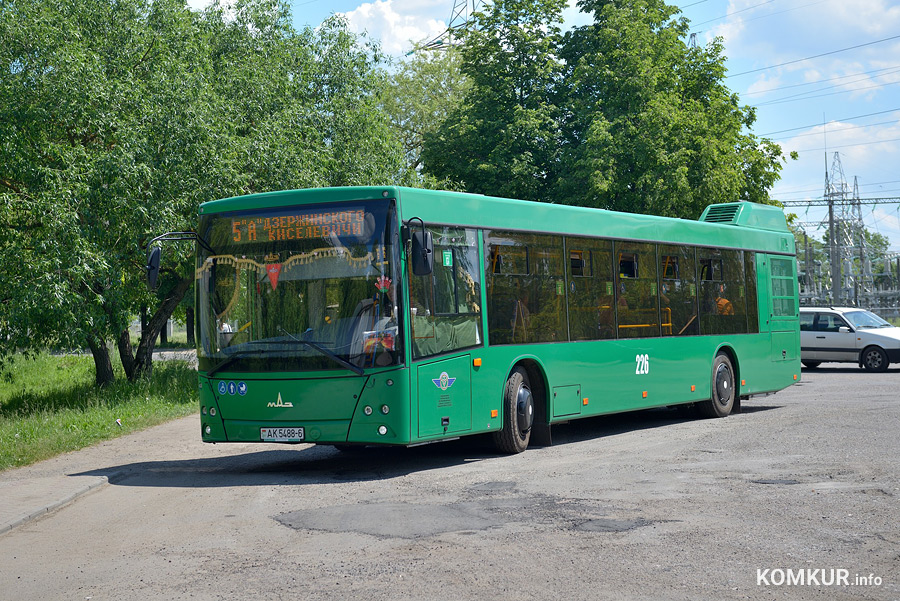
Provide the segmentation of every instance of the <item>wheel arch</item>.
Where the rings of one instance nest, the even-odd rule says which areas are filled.
[[[545,366],[536,356],[520,356],[511,363],[507,370],[507,378],[518,367],[524,368],[528,376],[535,407],[535,418],[532,427],[531,444],[538,446],[548,446],[552,443],[550,435],[549,411],[549,378]]]
[[[865,354],[872,349],[876,349],[879,350],[884,360],[884,368],[877,369],[872,371],[886,371],[890,363],[890,356],[885,348],[881,345],[873,341],[872,343],[866,344],[860,351],[858,358],[859,365],[861,368],[865,368],[869,371],[865,361]]]

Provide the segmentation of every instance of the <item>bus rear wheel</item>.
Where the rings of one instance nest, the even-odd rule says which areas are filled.
[[[503,422],[501,430],[494,433],[494,443],[499,451],[512,454],[524,452],[529,444],[534,417],[534,398],[532,394],[528,375],[524,367],[518,366],[511,373],[507,380],[504,395],[504,411]]]
[[[700,413],[706,417],[719,418],[728,416],[732,411],[735,400],[735,381],[734,370],[730,359],[726,353],[719,352],[716,357],[712,366],[711,399],[699,404]]]

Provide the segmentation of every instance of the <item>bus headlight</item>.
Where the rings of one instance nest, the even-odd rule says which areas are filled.
[[[367,405],[367,406],[364,407],[363,411],[366,416],[368,416],[372,415],[373,411],[372,407]]]
[[[388,430],[386,426],[382,425],[378,427],[378,434],[383,436],[387,434]]]
[[[204,429],[206,435],[210,435],[211,433],[211,427],[210,425],[206,425]]]
[[[388,414],[390,410],[388,404],[387,406],[386,404],[381,406],[381,410],[382,414],[386,415]]]

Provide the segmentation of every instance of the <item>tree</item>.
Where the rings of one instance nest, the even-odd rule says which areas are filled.
[[[550,96],[562,67],[555,54],[560,33],[559,21],[566,0],[495,0],[484,13],[475,13],[477,27],[466,34],[462,51],[463,61],[462,70],[472,84],[462,105],[451,113],[441,128],[426,134],[422,156],[426,169],[434,175],[464,182],[467,191],[544,201],[552,166],[555,162],[559,136],[557,111]]]
[[[293,31],[287,7],[273,0],[247,0],[194,13],[180,0],[106,0],[82,3],[59,0],[5,1],[0,13],[0,195],[0,354],[52,345],[91,349],[99,385],[114,378],[107,343],[116,339],[128,378],[150,375],[153,344],[161,328],[193,283],[192,248],[184,243],[167,254],[161,295],[150,295],[143,281],[144,246],[154,233],[192,228],[200,201],[279,188],[392,182],[402,175],[401,147],[377,101],[380,57],[376,46],[361,44],[340,19],[332,19],[316,30]],[[154,309],[135,353],[127,333],[127,324],[143,303]]]
[[[399,132],[403,145],[408,171],[415,172],[422,168],[422,151],[425,136],[437,133],[449,115],[459,108],[469,87],[469,81],[460,70],[461,56],[458,49],[451,48],[445,51],[428,51],[418,48],[408,57],[400,61],[394,73],[388,77],[382,94],[385,110],[391,119],[392,126]]]
[[[564,141],[554,197],[561,202],[619,210],[696,219],[707,204],[744,199],[770,203],[767,190],[778,177],[782,159],[781,147],[746,133],[756,119],[753,109],[739,106],[738,97],[724,86],[725,59],[720,38],[705,47],[687,48],[688,20],[675,18],[679,10],[659,0],[582,0],[579,7],[594,14],[594,23],[568,32],[559,51],[567,66],[558,102],[565,108]]]

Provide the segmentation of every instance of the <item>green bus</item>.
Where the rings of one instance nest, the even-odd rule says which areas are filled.
[[[310,189],[249,195],[204,203],[200,208],[196,271],[196,332],[203,441],[307,443],[337,445],[416,445],[488,432],[501,452],[520,453],[530,444],[551,444],[551,426],[578,418],[657,407],[684,405],[712,418],[739,411],[741,399],[782,389],[797,381],[800,373],[798,303],[794,239],[779,208],[740,202],[708,206],[698,222],[466,194],[386,186]]]

